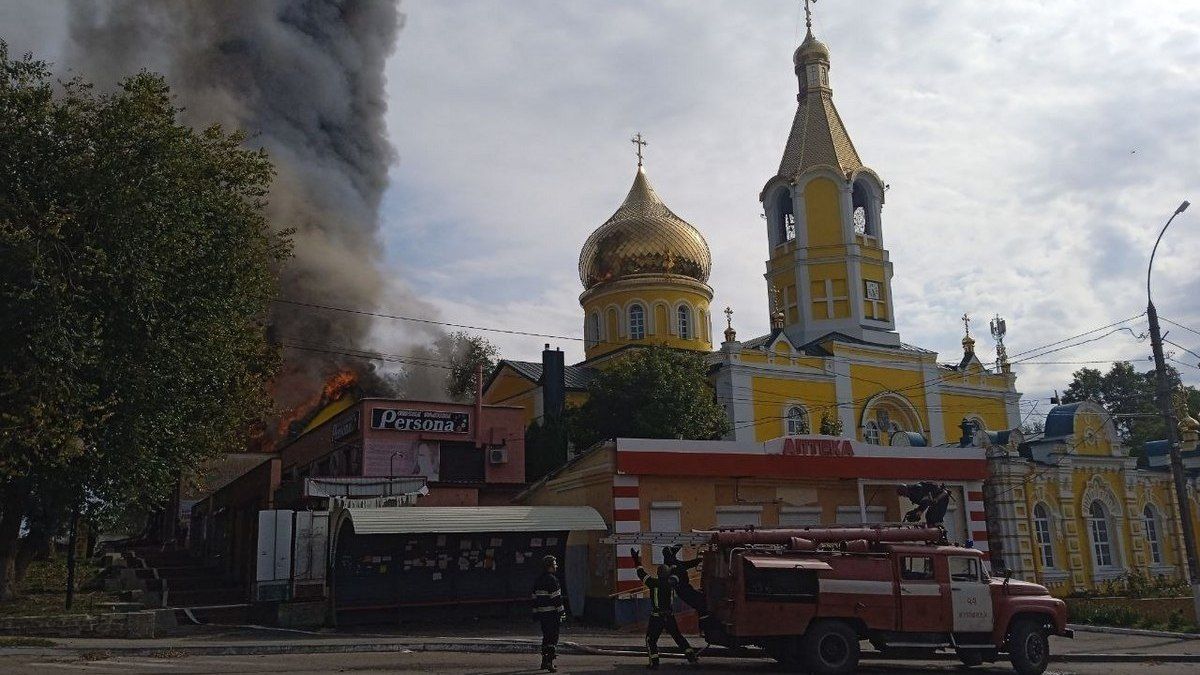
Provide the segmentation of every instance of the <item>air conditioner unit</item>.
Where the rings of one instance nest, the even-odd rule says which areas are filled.
[[[504,464],[508,462],[508,457],[507,448],[501,447],[499,448],[493,448],[489,450],[489,460],[491,464]]]

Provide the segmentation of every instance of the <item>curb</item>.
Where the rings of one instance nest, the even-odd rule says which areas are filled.
[[[359,643],[324,644],[318,643],[262,645],[204,645],[141,647],[89,648],[67,647],[43,648],[16,647],[0,649],[0,654],[51,656],[80,656],[87,654],[107,653],[113,657],[155,657],[283,655],[292,654],[451,652],[469,653],[532,654],[539,652],[540,642],[530,641],[486,642]],[[1051,655],[1051,663],[1133,663],[1152,662],[1175,663],[1200,663],[1200,654],[1070,653]],[[562,642],[559,653],[566,655],[645,657],[645,648],[630,645],[615,645],[611,647],[596,647],[574,642]],[[709,658],[763,658],[757,649],[734,651],[718,648],[705,651],[703,655]],[[683,659],[682,653],[663,651],[662,656],[669,659]],[[867,660],[876,660],[869,652],[863,654]],[[941,654],[932,659],[949,658],[953,655]]]
[[[1172,638],[1184,640],[1200,640],[1200,634],[1152,630],[1076,624],[1068,624],[1068,628],[1081,632],[1086,632],[1110,634],[1168,638]]]

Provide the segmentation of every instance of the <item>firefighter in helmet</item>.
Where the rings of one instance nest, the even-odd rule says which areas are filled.
[[[658,639],[665,629],[683,651],[690,664],[698,661],[697,653],[680,632],[673,610],[675,588],[679,583],[678,577],[673,576],[671,567],[665,564],[658,567],[656,577],[647,573],[641,563],[640,552],[635,548],[630,551],[637,567],[637,575],[649,591],[651,600],[651,614],[647,625],[646,640],[650,669],[657,669],[659,665]]]
[[[950,492],[945,486],[926,481],[913,484],[902,484],[897,487],[897,494],[906,498],[916,505],[903,516],[906,522],[919,522],[924,513],[926,525],[932,527],[941,527],[950,501]]]
[[[536,580],[532,595],[533,617],[539,623],[542,636],[541,649],[541,668],[550,672],[557,672],[554,664],[561,623],[565,622],[566,614],[561,592],[561,587],[556,575],[558,564],[554,555],[546,555],[543,559],[544,573]]]

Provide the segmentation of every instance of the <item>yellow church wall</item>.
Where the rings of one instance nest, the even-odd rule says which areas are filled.
[[[1024,519],[1017,526],[1022,548],[1021,555],[1031,559],[1037,575],[1036,579],[1048,587],[1053,595],[1060,597],[1068,595],[1072,592],[1072,581],[1069,571],[1071,568],[1068,538],[1063,530],[1065,520],[1057,516],[1062,513],[1062,504],[1056,495],[1054,489],[1047,489],[1048,485],[1052,487],[1053,483],[1052,479],[1039,485],[1027,484],[1029,489],[1019,488],[1025,495],[1024,511],[1016,514]],[[1037,540],[1033,522],[1035,505],[1041,501],[1049,508],[1050,526],[1050,541],[1055,572],[1069,572],[1063,579],[1055,582],[1045,577],[1046,569],[1043,563]],[[1037,481],[1039,477],[1031,476],[1032,481]]]
[[[1008,429],[1007,411],[1002,398],[951,393],[943,391],[941,395],[941,404],[945,438],[949,440],[958,440],[962,434],[961,425],[963,417],[980,416],[988,430],[999,430]]]
[[[809,300],[812,305],[812,314],[815,319],[844,318],[850,316],[850,290],[848,286],[848,275],[846,263],[822,263],[809,265],[810,283],[810,291]],[[834,315],[829,317],[825,283],[829,279],[833,298],[842,298],[833,302]]]
[[[838,187],[833,181],[826,178],[814,178],[805,185],[804,196],[805,200],[808,244],[809,248],[843,244]]]
[[[1113,452],[1112,444],[1105,427],[1110,417],[1107,413],[1094,412],[1089,410],[1081,410],[1075,414],[1075,431],[1072,442],[1076,453],[1082,455],[1105,456],[1112,456]]]
[[[523,411],[522,416],[524,424],[528,425],[535,416],[535,401],[537,385],[506,367],[500,373],[491,383],[483,395],[483,403],[491,405],[505,405],[521,407]]]
[[[1064,505],[1063,517],[1075,521],[1079,536],[1068,543],[1073,555],[1078,550],[1082,563],[1082,574],[1087,587],[1094,587],[1104,582],[1095,578],[1095,560],[1089,530],[1088,518],[1090,503],[1084,503],[1084,493],[1095,479],[1099,479],[1108,489],[1121,506],[1122,514],[1110,513],[1111,528],[1109,534],[1111,539],[1117,546],[1114,551],[1114,563],[1118,566],[1136,567],[1133,542],[1131,537],[1123,481],[1119,473],[1096,471],[1088,467],[1076,467],[1072,474],[1072,481],[1076,505]],[[1074,516],[1068,516],[1069,511]]]
[[[821,410],[832,409],[836,402],[836,391],[833,381],[805,380],[765,376],[752,376],[751,381],[752,392],[745,393],[754,397],[755,440],[761,442],[785,435],[784,411],[789,403],[800,403],[808,410],[810,433],[819,432]]]
[[[701,326],[702,321],[706,322],[709,311],[709,298],[698,292],[679,287],[646,285],[648,286],[631,290],[616,290],[589,297],[583,307],[585,316],[590,316],[594,311],[606,317],[607,337],[598,344],[584,350],[588,359],[592,359],[629,344],[655,344],[684,349],[708,351],[712,349],[711,336],[707,335],[707,326]],[[647,314],[646,338],[642,340],[633,340],[619,334],[619,320],[616,311],[611,311],[614,304],[623,315],[628,304],[636,300],[644,303]],[[683,339],[671,332],[671,319],[679,302],[687,302],[693,308],[691,338]]]
[[[922,371],[851,363],[850,372],[853,400],[866,403],[869,398],[883,392],[891,391],[904,398],[913,406],[921,425],[920,431],[929,430]],[[860,424],[864,404],[858,404],[855,410],[855,424]],[[854,432],[861,440],[861,430]],[[844,430],[849,434],[853,430]]]

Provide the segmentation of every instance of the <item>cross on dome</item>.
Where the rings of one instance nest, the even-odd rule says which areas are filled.
[[[644,146],[648,145],[648,142],[644,141],[639,131],[629,140],[635,145],[638,161],[638,165],[640,168],[643,164],[643,150]]]
[[[811,33],[812,21],[811,4],[813,4],[818,0],[803,0],[804,4],[805,16],[805,21],[807,30]]]

